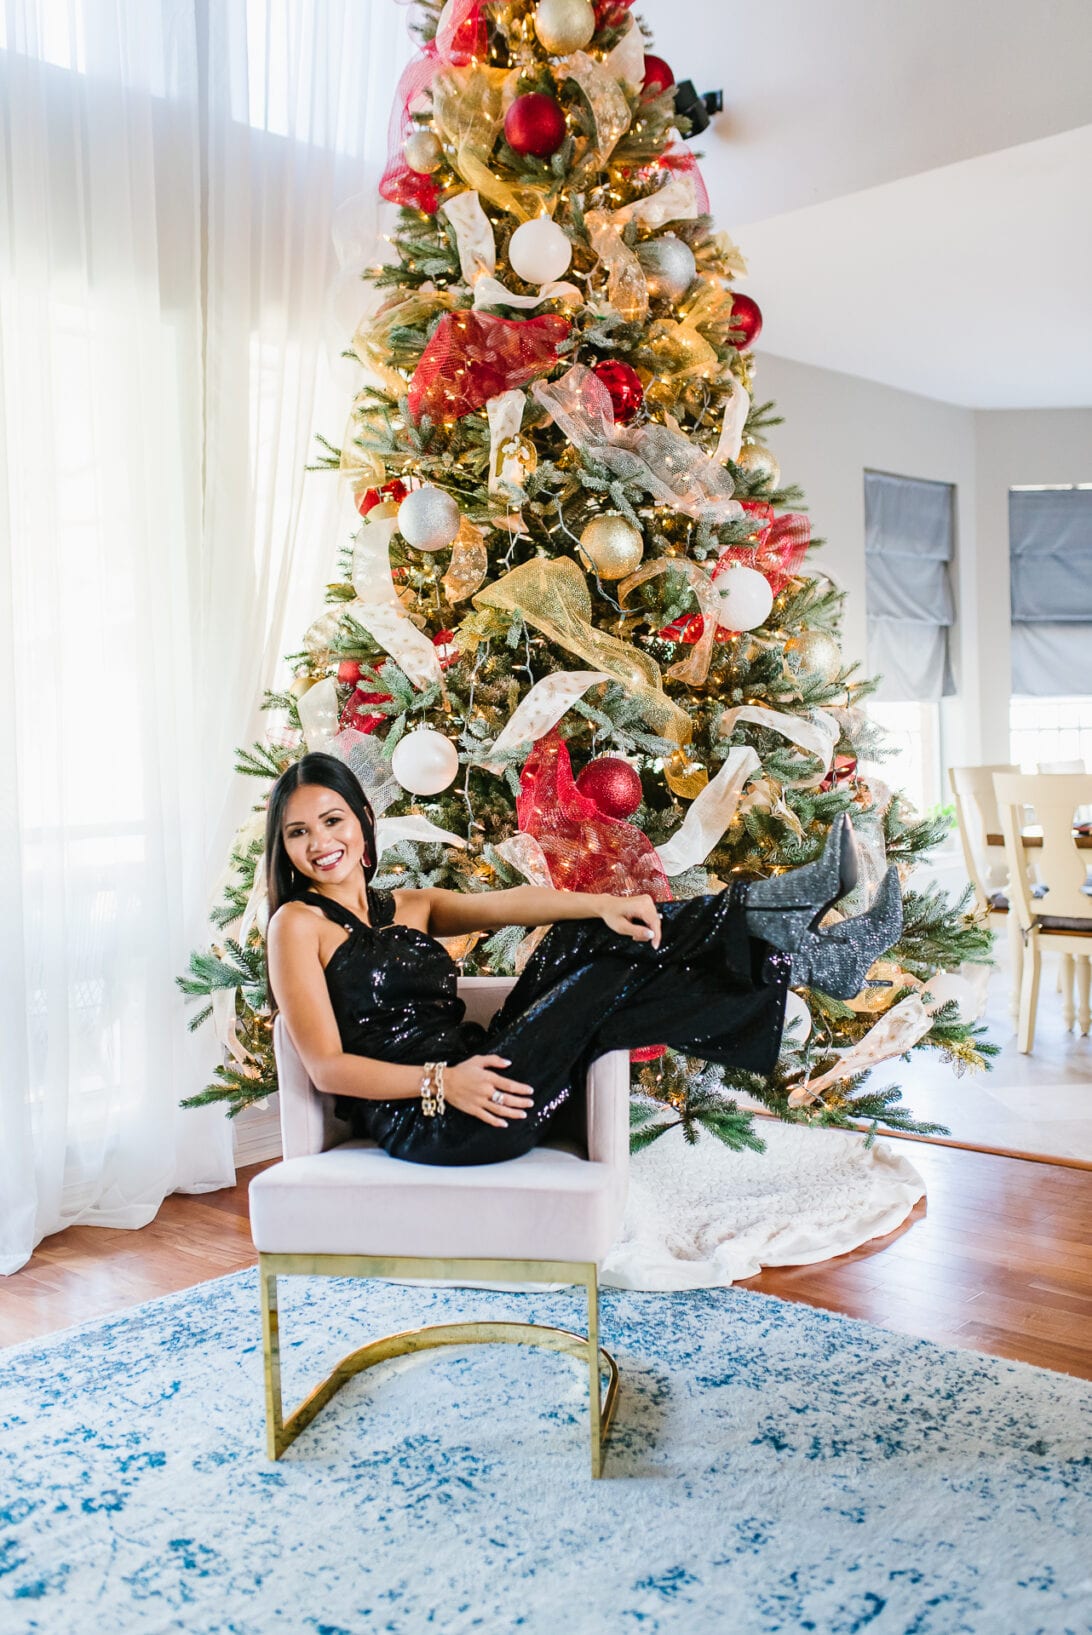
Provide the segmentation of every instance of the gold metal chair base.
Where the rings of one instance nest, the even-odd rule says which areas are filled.
[[[371,1257],[331,1255],[261,1254],[259,1265],[262,1313],[268,1456],[275,1461],[349,1379],[369,1367],[396,1357],[434,1348],[497,1343],[538,1345],[576,1357],[588,1365],[592,1477],[602,1475],[603,1454],[617,1399],[620,1376],[614,1357],[598,1345],[598,1292],[596,1263],[495,1260],[447,1260],[410,1257]],[[586,1286],[588,1303],[588,1335],[542,1325],[501,1322],[471,1322],[428,1326],[382,1337],[349,1353],[285,1420],[282,1407],[277,1278],[282,1275],[304,1275],[516,1282],[566,1283]],[[602,1368],[608,1373],[605,1397],[602,1393]]]

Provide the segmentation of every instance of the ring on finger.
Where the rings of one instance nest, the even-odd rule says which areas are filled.
[[[490,1100],[497,1105],[504,1105],[504,1094],[497,1088],[492,1094]]]

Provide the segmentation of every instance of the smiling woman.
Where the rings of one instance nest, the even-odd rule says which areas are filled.
[[[648,896],[589,894],[533,887],[469,894],[435,888],[380,891],[371,887],[377,856],[374,814],[353,772],[336,756],[312,752],[288,769],[273,787],[267,812],[266,851],[270,918],[267,943],[271,1002],[281,1012],[314,1086],[340,1099],[339,1113],[397,1157],[438,1165],[496,1162],[528,1151],[561,1123],[591,1060],[609,1050],[663,1044],[754,1073],[768,1073],[777,1059],[789,980],[816,979],[821,961],[828,992],[842,982],[854,993],[881,944],[898,934],[877,909],[818,936],[813,929],[829,904],[849,890],[857,865],[849,823],[836,824],[821,859],[780,879],[659,906]],[[467,1019],[456,991],[456,968],[437,938],[505,927],[551,925],[488,1031]]]

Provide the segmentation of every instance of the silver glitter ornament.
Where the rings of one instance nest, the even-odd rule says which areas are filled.
[[[645,273],[650,296],[678,301],[685,294],[696,274],[696,262],[693,252],[685,241],[671,235],[646,240],[636,246],[636,255]]]
[[[452,544],[461,527],[461,516],[457,503],[448,493],[431,485],[425,485],[407,495],[398,507],[398,530],[410,546],[426,552],[439,551]]]

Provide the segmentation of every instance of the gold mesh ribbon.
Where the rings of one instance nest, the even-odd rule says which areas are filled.
[[[585,218],[590,244],[607,273],[607,298],[615,310],[627,321],[640,322],[647,316],[649,296],[646,274],[636,254],[622,239],[620,226],[614,222],[611,212],[591,211]]]
[[[585,577],[570,558],[536,559],[515,568],[474,597],[475,607],[491,607],[519,613],[525,621],[567,651],[577,654],[591,667],[618,681],[640,701],[647,722],[658,735],[681,745],[690,741],[692,725],[689,715],[664,695],[660,671],[654,660],[618,638],[596,629],[592,622],[592,604]]]
[[[459,532],[453,544],[448,568],[440,581],[447,603],[454,604],[472,595],[484,582],[488,569],[488,555],[483,532],[464,516],[461,521]]]
[[[454,168],[471,189],[522,221],[548,213],[543,189],[526,183],[509,184],[489,169],[489,158],[507,110],[516,93],[519,72],[472,63],[465,67],[452,67],[439,76],[433,86],[433,124],[435,132],[451,155]]]
[[[623,606],[632,588],[670,570],[682,574],[690,585],[703,616],[702,635],[685,658],[671,666],[666,672],[666,676],[689,685],[699,685],[705,681],[708,672],[721,605],[719,595],[708,573],[696,563],[684,558],[662,557],[644,563],[618,584],[618,600]]]
[[[595,149],[599,168],[605,166],[620,138],[629,129],[631,118],[629,105],[618,79],[602,64],[581,51],[575,51],[558,63],[554,71],[559,79],[574,79],[589,104],[596,132]]]

